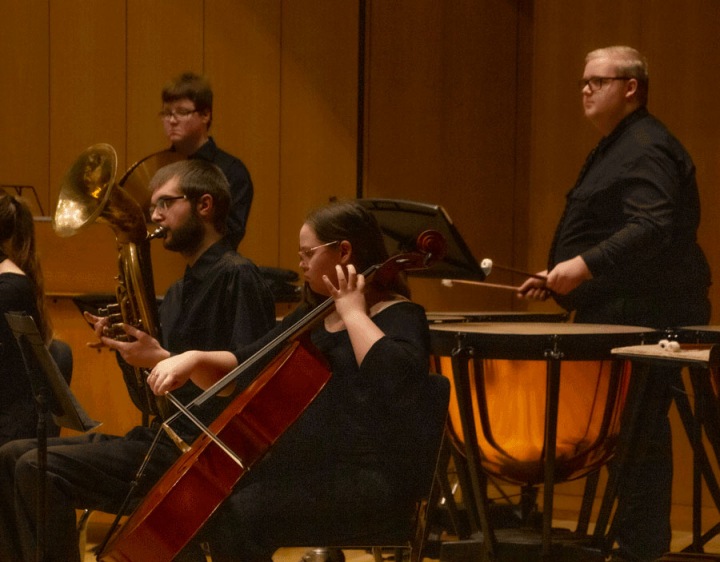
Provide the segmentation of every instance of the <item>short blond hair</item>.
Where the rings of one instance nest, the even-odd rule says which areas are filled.
[[[604,58],[613,59],[616,64],[616,69],[618,76],[636,79],[638,85],[636,97],[639,103],[643,106],[647,104],[648,98],[649,84],[648,65],[646,60],[638,50],[628,46],[612,46],[594,50],[585,56],[585,63],[598,58]]]

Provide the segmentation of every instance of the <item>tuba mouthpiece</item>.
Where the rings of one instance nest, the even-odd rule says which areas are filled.
[[[148,240],[159,239],[164,239],[167,233],[167,229],[161,226],[152,232],[153,233],[148,234]]]

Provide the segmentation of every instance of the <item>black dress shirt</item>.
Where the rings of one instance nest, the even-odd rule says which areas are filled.
[[[184,276],[173,284],[166,293],[160,311],[163,347],[175,355],[190,350],[213,351],[234,349],[238,345],[249,345],[270,330],[275,324],[275,314],[273,298],[254,264],[234,251],[224,239],[211,246],[193,265],[186,268]],[[215,398],[204,404],[202,419],[207,422],[213,419],[227,406],[229,399]],[[201,393],[199,389],[191,380],[172,393],[185,404]],[[186,420],[177,423],[192,434],[196,433],[195,427]]]
[[[576,322],[589,310],[602,312],[589,314],[591,320],[618,323],[645,321],[642,325],[654,327],[691,322],[705,323],[710,310],[706,292],[710,282],[709,266],[695,238],[700,218],[700,206],[694,164],[683,146],[660,122],[641,107],[621,121],[612,133],[601,140],[588,159],[574,188],[568,193],[565,211],[556,232],[549,260],[549,268],[580,254],[594,277],[557,301],[568,310],[577,309]],[[636,308],[639,302],[643,311],[623,316],[629,308]]]

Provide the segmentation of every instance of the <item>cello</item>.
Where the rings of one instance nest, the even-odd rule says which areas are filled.
[[[159,480],[121,528],[109,533],[97,556],[98,562],[170,562],[194,536],[225,499],[230,496],[239,479],[269,451],[277,440],[304,411],[327,383],[331,374],[325,360],[310,341],[310,330],[334,310],[334,300],[328,298],[182,409],[185,414],[190,407],[199,406],[242,375],[255,372],[258,366],[263,366],[261,372],[249,385],[191,445]],[[393,256],[382,264],[373,266],[364,272],[367,281],[382,287],[386,285],[400,272],[431,267],[444,256],[446,247],[444,237],[435,231],[425,231],[415,241],[416,251]]]

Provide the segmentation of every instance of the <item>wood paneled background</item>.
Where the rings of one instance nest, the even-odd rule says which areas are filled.
[[[681,139],[695,159],[704,213],[699,235],[715,275],[720,275],[720,211],[716,184],[720,171],[720,108],[715,100],[720,80],[713,63],[720,61],[720,4],[715,0],[458,0],[451,2],[366,0],[363,195],[416,200],[445,206],[476,258],[528,270],[542,270],[553,231],[578,170],[599,135],[584,121],[577,84],[586,51],[611,44],[631,44],[649,58],[651,78],[650,109]],[[211,133],[221,147],[243,159],[252,174],[256,192],[247,232],[239,250],[260,265],[297,269],[297,232],[307,211],[331,198],[356,196],[359,7],[357,2],[270,0],[0,0],[0,184],[34,186],[45,214],[52,215],[63,174],[86,147],[104,141],[117,149],[119,175],[137,160],[167,146],[158,117],[161,87],[172,76],[187,69],[208,74],[216,96]],[[98,224],[70,239],[57,239],[46,220],[38,219],[40,246],[58,336],[72,342],[76,364],[73,386],[81,402],[108,432],[121,432],[138,422],[118,378],[105,374],[115,366],[112,356],[82,347],[90,333],[66,295],[112,291],[115,262],[114,238],[107,227]],[[487,289],[443,288],[437,281],[412,282],[415,297],[430,310],[523,310],[527,305],[508,292]],[[157,247],[152,253],[159,294],[183,271],[178,258]],[[688,484],[678,484],[675,502],[689,504]],[[558,310],[552,303],[530,305],[533,310]],[[520,282],[495,272],[495,282]],[[720,289],[714,286],[711,295],[717,304]]]

